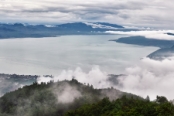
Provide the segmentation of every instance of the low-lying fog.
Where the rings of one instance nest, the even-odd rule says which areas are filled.
[[[96,88],[104,88],[113,86],[123,91],[129,92],[145,97],[149,95],[151,99],[155,99],[156,95],[161,95],[165,96],[170,99],[173,99],[174,94],[172,92],[174,80],[174,62],[173,58],[162,60],[164,61],[157,61],[146,58],[139,59],[146,56],[159,48],[152,47],[147,47],[130,45],[117,43],[112,41],[107,41],[121,37],[117,35],[93,35],[87,36],[83,36],[63,36],[59,37],[39,38],[17,39],[12,39],[0,40],[0,68],[2,73],[32,74],[38,74],[40,75],[51,74],[56,76],[53,78],[49,78],[42,77],[38,78],[37,82],[47,82],[51,80],[57,81],[58,80],[65,80],[63,79],[71,80],[73,76],[79,81],[83,83],[87,83],[92,84]],[[109,80],[108,74],[126,74],[119,77],[114,81]],[[1,80],[0,83],[4,83]]]
[[[0,73],[21,74],[45,75],[46,74],[59,75],[62,70],[75,70],[78,66],[86,72],[90,71],[94,65],[99,66],[101,70],[110,74],[118,74],[123,73],[125,68],[132,65],[136,64],[139,59],[145,56],[158,49],[154,47],[146,47],[131,45],[117,43],[112,41],[107,40],[117,39],[123,36],[117,35],[81,35],[77,36],[73,36],[62,36],[58,37],[38,38],[13,39],[8,39],[0,40]]]

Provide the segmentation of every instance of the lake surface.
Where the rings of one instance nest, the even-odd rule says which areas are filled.
[[[40,38],[10,39],[6,39],[0,40],[0,73],[32,74],[43,75],[48,74],[57,75],[63,70],[69,70],[69,69],[73,70],[79,67],[84,71],[88,72],[93,66],[98,65],[102,71],[109,73],[116,74],[123,73],[125,68],[133,65],[137,63],[141,58],[146,56],[159,48],[153,47],[147,47],[131,45],[117,43],[113,41],[109,41],[107,40],[117,39],[124,36],[118,35],[75,35],[73,36],[66,36],[54,37]]]

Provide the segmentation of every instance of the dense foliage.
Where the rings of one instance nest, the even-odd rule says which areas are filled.
[[[65,116],[174,116],[174,106],[172,103],[168,102],[166,98],[164,97],[157,97],[156,101],[152,102],[151,103],[148,99],[146,100],[132,98],[128,98],[124,96],[121,98],[111,102],[108,98],[104,98],[104,99],[96,103],[92,104],[84,105],[81,107],[75,110],[68,112],[67,112]]]
[[[95,103],[102,99],[102,98],[109,97],[109,94],[112,93],[111,97],[115,96],[115,98],[121,97],[122,95],[126,95],[130,97],[132,96],[137,97],[133,95],[121,92],[121,91],[112,88],[104,89],[94,89],[92,85],[79,83],[77,80],[73,79],[70,81],[62,81],[55,83],[51,82],[46,84],[47,83],[40,83],[42,84],[34,83],[30,86],[26,86],[15,91],[6,94],[0,98],[0,116],[61,116],[65,114],[65,112],[69,111],[70,110],[74,110],[85,104],[88,104]]]
[[[15,91],[6,94],[0,98],[0,116],[65,116],[122,116],[174,116],[174,106],[164,97],[160,97],[158,96],[156,101],[152,102],[149,101],[149,97],[145,100],[135,95],[122,92],[113,88],[101,89],[94,89],[92,85],[79,83],[77,80],[73,79],[70,81],[62,81],[54,83],[55,82],[43,83],[39,84],[34,82],[32,85],[26,86]]]
[[[0,115],[8,114],[8,115],[27,116],[59,116],[63,115],[63,113],[69,109],[71,109],[79,107],[82,102],[86,99],[80,100],[80,97],[76,102],[76,104],[71,103],[71,104],[66,103],[64,104],[60,102],[58,102],[56,96],[53,91],[55,89],[53,88],[58,88],[66,84],[68,84],[67,83],[66,81],[64,81],[60,83],[55,83],[55,84],[51,82],[47,84],[43,83],[39,84],[35,83],[34,84],[30,86],[26,86],[23,88],[13,92],[8,93],[1,98],[0,101],[0,111],[2,114]],[[88,91],[92,92],[89,94],[93,94],[94,99],[92,99],[93,101],[96,97],[94,96],[98,93],[92,88],[83,86],[78,83],[74,80],[70,82],[68,82],[71,86],[78,86],[84,89],[86,89],[86,93]]]

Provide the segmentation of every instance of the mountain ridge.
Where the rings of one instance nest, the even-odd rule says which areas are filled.
[[[147,57],[151,59],[158,60],[163,60],[167,58],[168,59],[169,59],[174,56],[174,44],[172,47],[168,48],[162,48],[148,55]]]
[[[129,37],[123,37],[116,40],[111,40],[109,41],[114,41],[120,43],[130,44],[135,45],[146,46],[150,46],[162,48],[168,48],[174,45],[174,40],[165,40],[157,39],[147,38],[143,36],[131,36]]]
[[[35,37],[53,37],[61,35],[76,35],[93,34],[91,35],[100,34],[106,34],[105,31],[114,30],[126,30],[123,26],[115,24],[101,22],[91,23],[78,22],[75,22],[71,23],[67,23],[55,25],[45,25],[41,24],[37,25],[33,25],[24,23],[9,23],[3,24],[5,23],[0,23],[0,37],[1,39],[14,38],[18,38]]]

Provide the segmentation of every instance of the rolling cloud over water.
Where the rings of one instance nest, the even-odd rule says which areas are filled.
[[[161,61],[157,61],[147,58],[145,58],[133,66],[125,69],[125,74],[115,78],[115,82],[111,82],[111,80],[109,80],[108,73],[106,72],[102,72],[98,66],[93,67],[88,73],[84,72],[81,68],[77,68],[77,69],[73,71],[73,70],[62,71],[59,76],[52,78],[48,78],[42,77],[38,78],[38,83],[44,82],[48,82],[51,80],[55,81],[67,79],[68,80],[72,80],[70,79],[75,78],[80,82],[88,84],[92,84],[95,88],[104,88],[111,87],[111,86],[121,90],[139,95],[145,98],[148,94],[150,96],[151,100],[154,100],[158,94],[159,95],[165,96],[169,99],[172,100],[174,95],[173,92],[174,84],[173,86],[174,80],[174,58],[166,59]]]
[[[126,69],[126,75],[128,76],[121,77],[118,79],[120,87],[120,89],[140,95],[144,97],[145,97],[148,95],[149,95],[151,99],[155,99],[157,95],[160,95],[168,97],[169,99],[173,99],[174,93],[173,95],[173,90],[174,84],[173,86],[174,78],[174,59],[171,58],[169,61],[169,59],[165,59],[162,61],[157,61],[147,58],[145,58],[141,60],[140,64]]]
[[[145,36],[147,38],[153,39],[168,40],[174,40],[174,36],[173,35],[169,35],[166,33],[174,33],[174,30],[143,30],[139,31],[130,31],[126,32],[120,31],[108,31],[105,33],[118,34],[124,35],[137,36]]]

